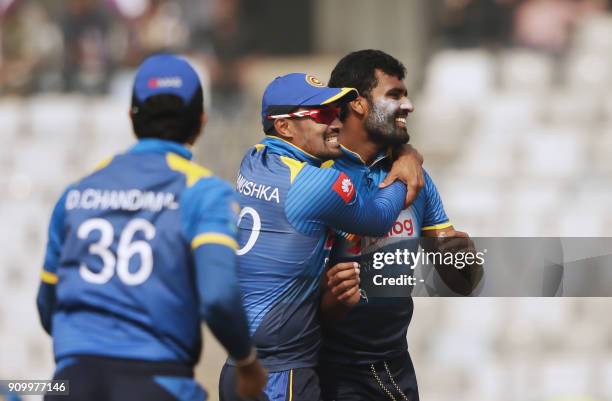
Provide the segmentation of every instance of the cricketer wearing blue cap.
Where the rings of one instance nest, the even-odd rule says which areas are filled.
[[[130,115],[138,142],[125,152],[103,162],[95,171],[68,187],[55,206],[51,219],[41,284],[37,300],[42,326],[52,336],[57,367],[54,378],[70,380],[70,395],[56,397],[62,400],[205,400],[206,392],[193,380],[193,368],[199,358],[201,347],[200,321],[205,321],[239,366],[240,393],[247,396],[259,393],[265,382],[265,372],[257,360],[252,346],[236,277],[236,204],[232,187],[192,161],[189,147],[199,136],[204,120],[202,89],[197,74],[186,60],[172,55],[157,55],[149,58],[141,65],[135,77]]]
[[[352,88],[328,88],[312,75],[294,73],[274,79],[266,88],[262,102],[262,121],[267,137],[247,152],[240,167],[237,185],[242,210],[239,217],[239,265],[238,276],[247,313],[249,329],[262,362],[270,372],[269,382],[258,400],[320,400],[320,390],[314,368],[317,364],[320,341],[318,314],[320,277],[331,246],[329,233],[330,227],[371,235],[381,235],[390,229],[404,203],[406,186],[398,182],[372,196],[361,192],[348,176],[334,169],[322,168],[322,161],[343,155],[337,140],[341,124],[338,119],[338,104],[355,99],[358,93]],[[230,359],[221,373],[220,394],[222,401],[238,400],[233,391],[233,363]]]

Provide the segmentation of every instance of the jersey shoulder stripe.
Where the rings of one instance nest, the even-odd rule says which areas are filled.
[[[168,153],[166,156],[166,161],[169,168],[186,176],[187,187],[191,187],[202,178],[210,177],[213,173],[211,171],[174,153]]]
[[[257,144],[254,145],[254,146],[256,150],[256,152],[258,152],[265,148],[266,146],[265,144],[259,143]]]
[[[108,157],[100,162],[96,165],[93,171],[94,173],[99,171],[105,168],[113,161],[114,157],[115,156],[110,156],[112,157]]]
[[[280,156],[281,161],[289,168],[290,172],[290,183],[293,183],[298,174],[299,174],[305,165],[306,164],[305,162],[301,162],[299,161],[286,156]]]

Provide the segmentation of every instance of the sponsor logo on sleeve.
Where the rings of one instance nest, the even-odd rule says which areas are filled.
[[[355,197],[355,189],[353,184],[349,177],[345,173],[341,173],[337,179],[332,186],[332,189],[343,199],[346,204],[350,203]]]

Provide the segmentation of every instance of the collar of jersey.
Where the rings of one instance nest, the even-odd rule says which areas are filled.
[[[377,155],[373,162],[368,165],[365,162],[358,153],[354,152],[341,144],[341,150],[343,151],[344,157],[354,163],[359,165],[368,167],[372,167],[381,161],[388,157],[388,152],[382,151]]]
[[[290,157],[299,161],[305,162],[315,166],[320,166],[322,161],[318,158],[304,151],[300,148],[278,137],[267,135],[265,139],[261,142],[267,147],[268,151],[272,153]]]
[[[182,157],[190,160],[192,157],[192,152],[184,145],[171,141],[153,138],[144,138],[139,140],[136,144],[129,149],[128,153],[157,153],[164,154],[169,152],[178,154]]]

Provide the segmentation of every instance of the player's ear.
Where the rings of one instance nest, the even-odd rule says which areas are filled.
[[[355,113],[361,116],[363,116],[367,113],[369,106],[365,97],[361,96],[358,96],[355,100],[351,101],[348,105],[351,110]]]
[[[284,139],[293,139],[293,135],[290,124],[290,120],[285,118],[279,118],[274,120],[274,127],[278,135]]]
[[[201,126],[202,128],[207,124],[208,120],[208,116],[206,112],[202,112],[200,116]]]

